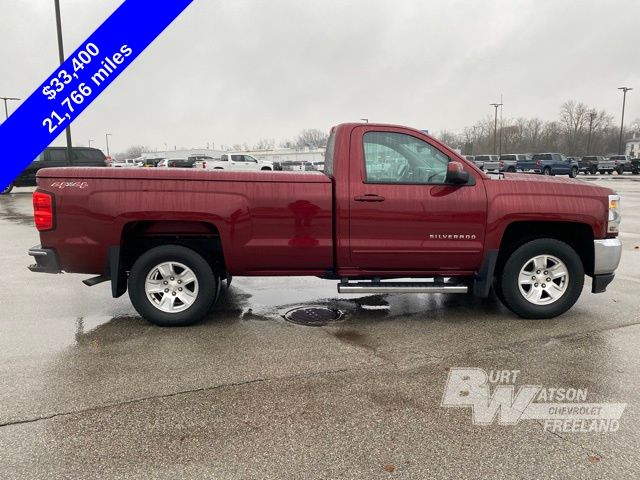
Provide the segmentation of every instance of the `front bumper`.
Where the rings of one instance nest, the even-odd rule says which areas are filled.
[[[601,293],[605,291],[607,286],[613,280],[615,271],[619,265],[622,252],[622,242],[617,238],[612,238],[608,239],[594,240],[594,272],[592,284],[592,293]]]
[[[28,266],[28,269],[33,272],[44,273],[49,273],[53,274],[62,273],[56,253],[53,249],[42,248],[38,245],[29,249],[28,254],[36,259],[36,263]]]

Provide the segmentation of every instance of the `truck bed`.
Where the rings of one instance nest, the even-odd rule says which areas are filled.
[[[242,172],[175,169],[54,168],[39,170],[38,175],[38,188],[55,194],[56,229],[41,233],[42,247],[55,246],[60,262],[68,272],[100,274],[104,269],[108,248],[121,246],[123,235],[141,230],[161,237],[164,225],[184,236],[206,234],[220,237],[228,270],[236,275],[265,275],[322,274],[333,266],[332,181],[322,173]]]

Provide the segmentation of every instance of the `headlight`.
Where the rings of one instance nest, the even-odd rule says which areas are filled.
[[[608,195],[609,202],[608,221],[608,227],[607,232],[611,234],[617,234],[619,231],[619,226],[621,221],[621,217],[619,208],[620,204],[620,195]]]

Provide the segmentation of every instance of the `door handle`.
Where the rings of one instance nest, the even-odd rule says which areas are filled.
[[[386,199],[384,197],[374,194],[366,194],[362,196],[358,196],[354,197],[354,200],[360,202],[382,202]]]

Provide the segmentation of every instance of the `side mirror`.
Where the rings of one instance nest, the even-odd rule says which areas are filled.
[[[464,184],[468,183],[469,179],[469,172],[465,171],[462,163],[455,161],[448,162],[447,169],[446,182],[449,184]]]

